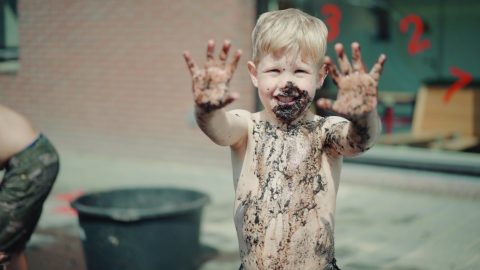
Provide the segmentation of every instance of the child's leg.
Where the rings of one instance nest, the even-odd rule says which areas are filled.
[[[8,254],[1,252],[0,253],[0,270],[7,270],[7,266],[10,264],[10,260],[11,258]]]
[[[12,256],[12,258],[11,263],[7,266],[6,270],[28,270],[28,266],[25,254],[23,253],[25,252],[21,252]]]
[[[12,157],[6,164],[4,178],[0,184],[0,254],[11,255],[12,262],[16,253],[16,259],[15,261],[18,267],[25,266],[25,257],[21,255],[35,228],[42,212],[43,204],[51,190],[57,176],[59,167],[59,159],[56,150],[44,136],[40,136],[34,143],[24,150]]]

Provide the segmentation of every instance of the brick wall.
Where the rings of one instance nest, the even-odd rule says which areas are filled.
[[[194,125],[190,78],[181,54],[184,49],[189,49],[197,61],[202,62],[205,57],[206,42],[210,37],[219,42],[224,38],[231,39],[234,47],[243,49],[244,55],[230,87],[241,93],[241,99],[230,107],[254,110],[255,92],[248,77],[246,62],[251,55],[250,35],[255,19],[255,2],[251,0],[204,0],[200,1],[180,0],[171,1],[159,0],[122,1],[116,0],[88,0],[80,1],[32,0],[19,2],[20,69],[13,75],[0,74],[0,102],[26,115],[53,140],[60,149],[70,149],[110,155],[125,155],[178,161],[220,164],[229,164],[229,152],[227,148],[217,147]]]

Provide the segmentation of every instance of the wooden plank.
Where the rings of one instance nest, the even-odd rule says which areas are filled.
[[[401,133],[387,134],[383,135],[378,139],[378,143],[382,144],[395,145],[423,144],[427,144],[434,141],[445,140],[452,137],[454,135],[450,133],[439,133],[432,132],[430,133],[417,134],[409,133]]]
[[[451,140],[448,141],[444,143],[442,148],[446,150],[451,150],[458,151],[474,147],[480,144],[480,139],[476,137],[461,137],[463,138],[458,138]]]

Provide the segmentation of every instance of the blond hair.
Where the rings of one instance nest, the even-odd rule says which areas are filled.
[[[296,54],[300,54],[303,59],[313,60],[313,62],[319,66],[323,63],[323,59],[326,51],[326,47],[328,30],[324,23],[319,19],[303,12],[299,10],[290,8],[291,9],[280,10],[263,13],[259,18],[255,27],[252,32],[253,52],[253,61],[257,64],[264,55],[271,53],[275,54],[289,52]]]

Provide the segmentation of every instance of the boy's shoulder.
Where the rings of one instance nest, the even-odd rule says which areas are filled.
[[[251,123],[259,125],[265,125],[272,124],[265,116],[265,111],[260,111],[253,113],[243,109],[234,109],[227,112],[234,116]],[[310,119],[303,123],[309,125],[315,124],[314,125],[320,128],[327,128],[341,124],[347,124],[350,122],[346,118],[339,116],[321,116],[314,114]]]
[[[315,123],[319,124],[320,123],[327,126],[332,125],[339,123],[346,123],[350,122],[345,118],[340,116],[322,116],[314,114],[313,114],[311,118],[309,120],[303,121],[301,122],[308,123]],[[260,122],[269,122],[269,121],[265,116],[265,111],[261,111],[253,113],[251,113],[245,110],[233,110],[229,112],[234,113],[239,115],[237,116],[245,117],[250,119],[255,122],[259,123]]]
[[[233,109],[226,112],[231,116],[231,118],[232,120],[242,124],[244,127],[248,129],[249,123],[251,122],[252,118],[252,113],[246,110],[242,109]]]
[[[326,125],[331,125],[341,123],[347,123],[350,121],[345,118],[340,116],[329,116],[325,117],[321,117],[324,119]]]
[[[342,117],[338,116],[323,116],[315,115],[309,120],[305,121],[303,125],[309,127],[315,127],[321,130],[327,130],[331,127],[340,124],[345,123],[343,124],[348,124],[349,122],[348,120]]]
[[[252,113],[246,110],[242,109],[232,109],[234,110],[230,110],[227,112],[238,117],[245,118],[247,119],[252,118]]]

